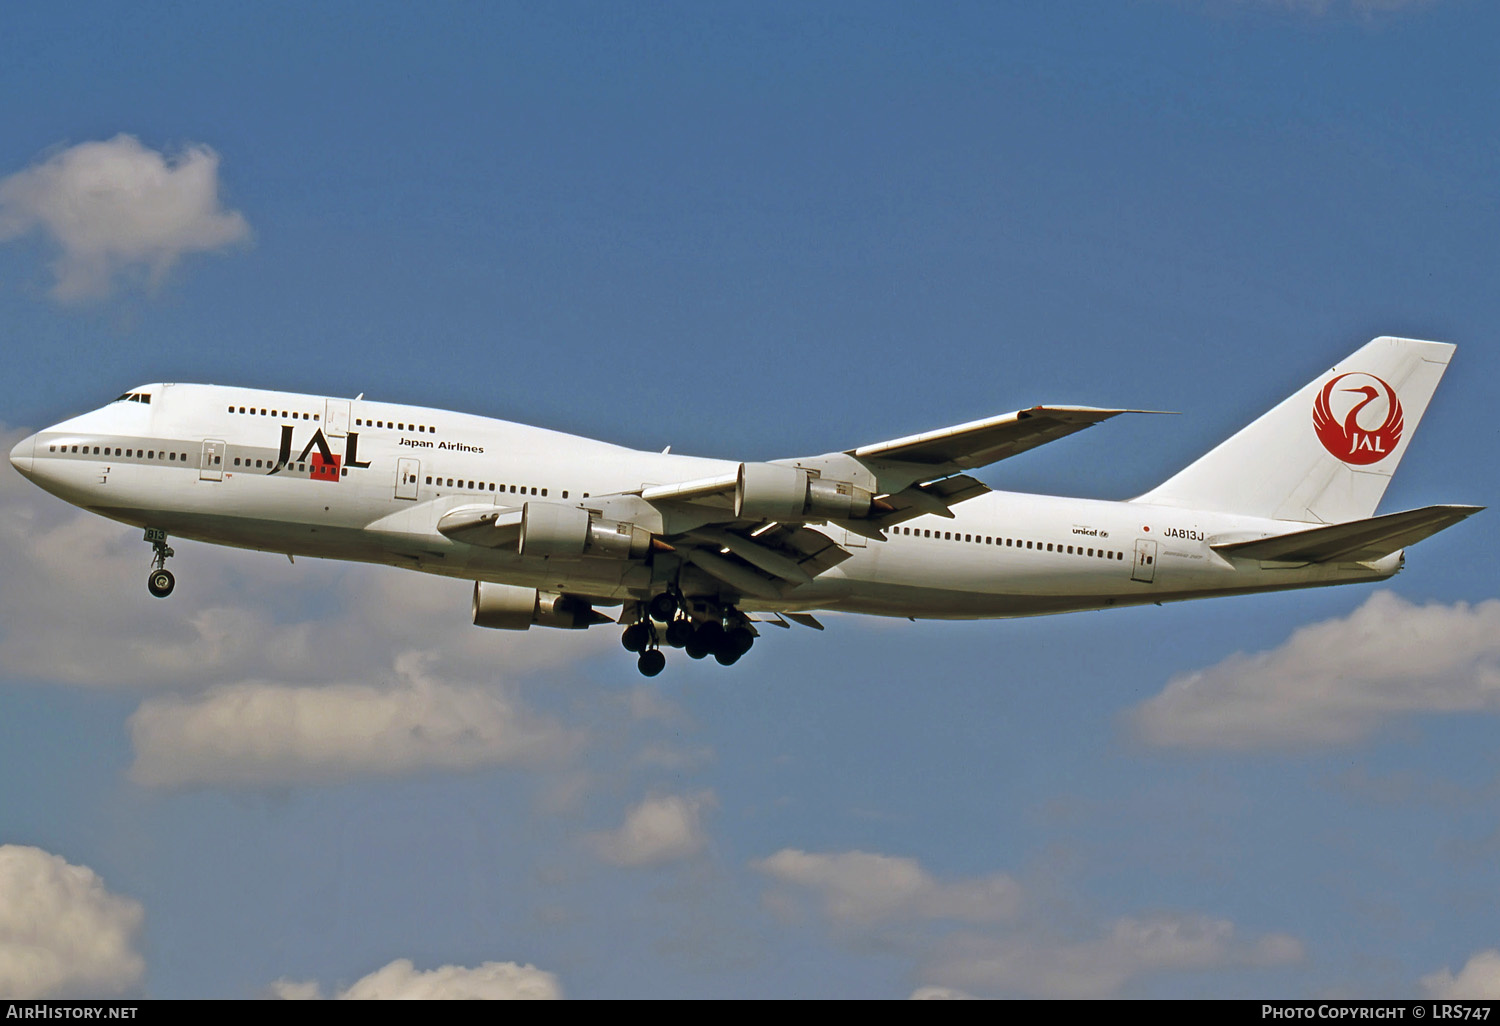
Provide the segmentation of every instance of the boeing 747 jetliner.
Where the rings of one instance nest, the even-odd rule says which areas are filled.
[[[830,610],[909,618],[978,619],[1033,615],[1387,579],[1404,565],[1404,548],[1477,512],[1480,507],[1442,505],[1376,516],[1376,508],[1454,351],[1450,344],[1382,336],[1372,341],[1158,487],[1128,502],[997,492],[967,473],[1132,410],[1047,405],[822,455],[763,462],[738,462],[642,451],[487,417],[389,403],[196,384],[150,384],[20,441],[9,456],[19,472],[66,502],[142,529],[155,554],[147,588],[160,598],[172,592],[170,536],[271,552],[378,563],[473,581],[472,622],[490,628],[582,628],[617,620],[643,675],[663,670],[663,644],[728,665],[740,659],[766,625],[822,627],[812,612]]]

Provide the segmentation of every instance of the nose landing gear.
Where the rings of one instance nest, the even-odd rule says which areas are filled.
[[[167,543],[167,536],[163,530],[148,527],[145,531],[145,540],[153,544],[153,568],[148,576],[147,589],[153,597],[164,598],[171,594],[175,586],[175,576],[165,568],[165,561],[174,555],[174,551]]]

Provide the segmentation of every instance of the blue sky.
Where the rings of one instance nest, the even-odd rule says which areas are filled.
[[[1145,490],[1375,335],[1452,340],[1460,349],[1381,509],[1495,501],[1493,398],[1500,316],[1500,74],[1492,57],[1500,13],[1477,0],[1142,0],[1067,4],[362,4],[20,8],[0,33],[0,180],[125,133],[176,167],[207,160],[216,215],[244,220],[215,243],[166,245],[172,260],[112,257],[88,295],[66,295],[55,273],[77,255],[46,228],[18,226],[0,183],[0,322],[10,386],[0,413],[8,438],[78,413],[144,381],[204,381],[405,401],[494,415],[645,447],[751,460],[826,451],[1044,402],[1181,410],[1181,418],[1125,418],[983,471],[992,487],[1122,499]],[[608,996],[1412,995],[1500,990],[1500,776],[1491,745],[1500,657],[1491,513],[1419,545],[1391,584],[1032,620],[938,624],[828,617],[829,630],[777,632],[732,670],[679,661],[645,684],[611,633],[498,635],[468,626],[465,587],[396,572],[178,545],[178,594],[158,604],[140,587],[149,554],[134,532],[66,508],[5,467],[0,477],[0,843],[0,889],[45,879],[53,922],[79,901],[119,948],[54,990],[176,997],[365,993],[411,985]],[[448,740],[407,752],[283,726],[275,713],[302,699],[334,703],[352,733],[383,716]],[[1188,674],[1201,673],[1222,702],[1222,733],[1171,744],[1142,726]],[[15,976],[17,923],[0,914],[0,989],[31,986]],[[476,750],[443,733],[456,719],[495,731]],[[64,885],[63,862],[95,874],[85,894]],[[1271,727],[1252,737],[1234,717],[1249,704]]]

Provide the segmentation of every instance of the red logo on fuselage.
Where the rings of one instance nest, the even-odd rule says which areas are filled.
[[[1394,451],[1401,438],[1403,427],[1402,408],[1392,387],[1377,376],[1360,372],[1340,374],[1326,383],[1314,404],[1313,423],[1318,438],[1330,453],[1347,464],[1368,465],[1384,459]],[[1335,407],[1342,415],[1342,420],[1335,416]]]

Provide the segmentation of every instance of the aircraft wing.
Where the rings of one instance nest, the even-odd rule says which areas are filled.
[[[911,463],[938,468],[971,469],[992,463],[1084,429],[1123,413],[1144,411],[1073,406],[1040,406],[848,450],[854,458]]]
[[[735,472],[696,480],[642,487],[638,497],[656,509],[688,514],[701,523],[694,529],[664,536],[686,562],[748,594],[775,598],[851,556],[835,539],[837,529],[883,541],[885,528],[926,514],[953,518],[951,506],[990,491],[988,486],[961,471],[1004,459],[1132,410],[1071,406],[1037,406],[1003,415],[815,457],[778,461],[773,464],[742,464]],[[808,474],[818,487],[858,496],[858,511],[845,515],[817,505],[810,491],[806,508],[770,514],[746,499],[754,492],[759,475],[787,475]]]
[[[1379,559],[1441,531],[1480,511],[1485,507],[1457,505],[1437,505],[1344,523],[1322,526],[1261,539],[1212,545],[1213,549],[1223,555],[1283,562],[1359,562]]]

